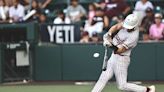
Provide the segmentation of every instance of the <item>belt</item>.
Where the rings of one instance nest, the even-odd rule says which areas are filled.
[[[126,55],[118,54],[116,55],[123,56],[128,56],[130,55]],[[115,54],[115,53],[114,52],[114,54]]]

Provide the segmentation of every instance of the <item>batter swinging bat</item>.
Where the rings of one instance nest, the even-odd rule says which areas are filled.
[[[103,63],[102,70],[105,71],[106,71],[107,66],[108,58],[107,54],[108,52],[107,46],[105,46],[105,50]]]

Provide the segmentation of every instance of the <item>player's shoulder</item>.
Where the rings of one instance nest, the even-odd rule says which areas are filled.
[[[129,37],[132,38],[136,38],[137,39],[139,35],[139,29],[137,28],[136,27],[134,31],[129,33]]]

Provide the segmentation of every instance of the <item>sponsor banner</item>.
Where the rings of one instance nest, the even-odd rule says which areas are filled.
[[[76,42],[80,40],[80,27],[78,25],[74,24],[40,24],[40,38],[42,42],[46,42],[57,43],[72,43]]]

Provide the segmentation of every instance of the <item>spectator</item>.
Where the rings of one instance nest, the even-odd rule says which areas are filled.
[[[17,22],[21,20],[24,16],[25,14],[25,10],[24,6],[19,3],[19,0],[13,0],[13,6],[9,8],[9,16],[12,21]]]
[[[5,4],[4,0],[0,0],[0,20],[1,20],[5,21],[7,18],[9,7],[5,5]]]
[[[148,0],[139,0],[141,1],[137,1],[135,5],[135,8],[134,13],[139,15],[139,19],[141,24],[142,20],[146,14],[145,13],[145,12],[147,8],[151,8],[153,10],[154,7],[152,3]]]
[[[30,20],[30,21],[38,21],[39,23],[44,23],[47,22],[47,17],[46,17],[46,14],[44,13],[45,12],[40,9],[39,4],[37,0],[32,0],[32,2],[31,3],[32,5],[31,5],[31,8],[28,8],[28,10],[30,9],[30,12],[31,10],[36,10],[36,13],[30,19],[28,19],[28,21]],[[24,0],[24,2],[30,4],[29,0]],[[27,7],[29,7],[30,5],[27,5]],[[28,11],[27,12],[28,12]]]
[[[43,23],[41,24],[46,23],[47,19],[46,15],[42,13],[39,15],[39,23]]]
[[[97,33],[96,32],[92,34],[94,35],[91,37],[91,42],[96,43],[100,42],[101,40]]]
[[[96,8],[96,7],[93,3],[89,5],[88,18],[89,23],[91,23],[93,19],[93,17],[95,16]]]
[[[21,0],[21,2],[20,3],[24,6],[26,11],[28,11],[32,9],[33,8],[37,8],[35,7],[39,8],[38,2],[35,0],[30,1],[32,0]]]
[[[32,3],[31,11],[32,10],[36,10],[37,12],[32,16],[32,20],[37,20],[37,22],[40,16],[41,14],[42,16],[42,13],[40,9],[37,1],[35,0],[33,0]]]
[[[108,29],[109,25],[109,20],[107,16],[105,15],[104,14],[103,10],[101,8],[97,8],[96,11],[96,13],[92,21],[92,23],[86,22],[84,29],[84,31],[87,31],[88,32],[90,37],[92,37],[92,35],[94,32],[98,33],[102,33],[104,30]]]
[[[32,1],[31,3],[31,0],[22,0],[21,2],[25,7],[26,10],[30,10],[32,8],[31,5],[32,2],[33,3],[33,1],[37,2],[37,4],[39,9],[43,9],[43,11],[46,7],[47,9],[47,7],[51,2],[53,0],[32,0]]]
[[[38,1],[36,0],[32,0],[31,4],[31,8],[30,9],[30,5],[27,5],[26,7],[28,11],[26,12],[29,13],[31,11],[36,10],[36,12],[33,16],[32,14],[32,17],[29,18],[28,21],[38,21],[40,23],[45,23],[47,18],[46,17],[46,16],[43,11],[41,11],[40,7],[39,9]],[[24,0],[24,2],[28,3],[29,4],[30,4],[29,0]],[[28,7],[29,7],[29,8],[28,9]]]
[[[25,7],[25,11],[27,11],[31,9],[31,5],[30,2],[31,0],[21,0],[20,3],[21,4]],[[33,1],[35,0],[32,0]]]
[[[51,2],[53,0],[37,0],[38,3],[40,8],[43,9],[47,8],[47,7]]]
[[[54,23],[55,24],[70,24],[71,22],[71,20],[67,17],[65,15],[63,11],[59,11],[58,14],[57,18],[55,18]]]
[[[144,40],[149,40],[149,29],[152,24],[153,24],[154,20],[154,14],[152,9],[151,8],[147,8],[146,11],[146,15],[143,19],[140,27],[141,39]]]
[[[152,24],[149,31],[149,36],[151,40],[163,40],[164,36],[164,24],[162,22],[162,14],[158,13],[156,13],[155,16],[155,24]]]
[[[13,0],[3,0],[5,1],[5,5],[9,7],[13,6]]]
[[[105,11],[106,16],[107,15],[110,20],[114,17],[116,17],[120,15],[127,15],[129,12],[131,8],[129,6],[124,0],[102,0],[101,4],[100,2],[101,9],[102,7]]]
[[[91,39],[90,40],[89,33],[85,31],[86,32],[82,32],[81,39],[80,38],[80,43],[89,43]]]
[[[80,5],[79,6],[78,0],[71,0],[71,4],[72,5],[68,6],[67,10],[67,14],[66,15],[70,18],[72,22],[77,22],[81,21],[82,17],[85,17],[86,16],[86,12],[84,8]]]
[[[151,8],[153,10],[154,7],[152,3],[148,0],[139,0],[141,1],[137,1],[135,5],[135,9],[136,11],[140,11],[145,12],[147,8]]]
[[[99,3],[95,3],[93,4],[97,7],[96,8],[106,9],[105,8],[107,4],[108,2],[109,4],[109,0],[100,0],[100,2]]]
[[[115,24],[123,22],[124,18],[124,16],[122,15],[118,15],[120,16],[113,17],[111,22],[110,25],[111,26],[115,25]]]

